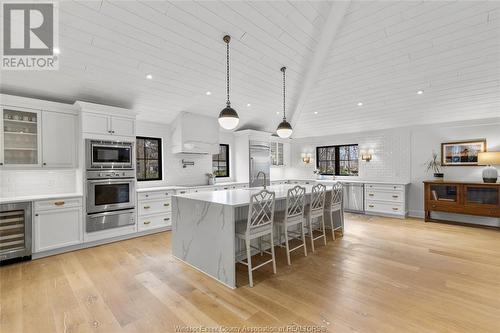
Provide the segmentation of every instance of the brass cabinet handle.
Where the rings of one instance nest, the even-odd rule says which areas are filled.
[[[144,224],[147,225],[151,223],[151,221],[144,221]]]
[[[63,201],[58,201],[54,202],[54,205],[59,206],[61,206],[65,204],[65,202]]]
[[[395,211],[398,211],[400,209],[396,208],[391,208]]]
[[[395,198],[398,198],[398,195],[394,195],[391,197]]]
[[[370,193],[369,196],[374,196],[374,194],[372,193]]]
[[[369,205],[370,208],[373,208],[375,206],[373,205]]]
[[[144,206],[144,209],[149,209],[151,207],[149,206]]]
[[[171,219],[169,218],[164,218],[164,221],[169,221]]]
[[[171,205],[169,203],[165,203],[164,206],[167,207]]]

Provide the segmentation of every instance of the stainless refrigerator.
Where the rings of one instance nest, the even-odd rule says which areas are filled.
[[[270,185],[270,175],[271,159],[270,144],[269,142],[255,141],[250,141],[249,152],[249,186],[254,187],[263,186],[264,182],[264,178],[261,174],[257,179],[257,174],[262,171],[266,176],[266,185]]]

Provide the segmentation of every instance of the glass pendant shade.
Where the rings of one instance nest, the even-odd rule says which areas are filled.
[[[288,138],[291,136],[292,132],[292,128],[290,124],[284,119],[278,126],[277,130],[276,131],[279,137],[284,138]]]
[[[239,118],[237,112],[232,108],[228,106],[221,111],[219,115],[218,121],[220,126],[225,129],[230,130],[231,130],[237,127],[239,123]]]

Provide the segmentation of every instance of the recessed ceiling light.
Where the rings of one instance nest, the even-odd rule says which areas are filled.
[[[247,107],[251,107],[251,104],[249,103],[248,102]]]
[[[314,114],[318,114],[317,110],[316,112],[315,110]]]
[[[281,113],[278,111],[275,113],[278,115]]]
[[[147,79],[151,80],[153,78],[152,74],[147,74],[146,77]]]
[[[418,90],[417,93],[418,94],[420,95],[424,93],[424,91],[422,90]]]
[[[358,106],[363,106],[363,103],[362,102],[358,102],[357,105]]]
[[[54,47],[53,50],[53,54],[58,55],[60,54],[60,49],[58,47]]]
[[[205,94],[208,96],[210,96],[212,93],[209,91],[208,90]]]

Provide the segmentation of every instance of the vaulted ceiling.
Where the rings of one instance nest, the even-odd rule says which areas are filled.
[[[216,116],[225,105],[225,46],[222,35],[231,34],[231,103],[241,116],[241,127],[273,131],[281,118],[281,66],[287,66],[287,109],[297,137],[360,131],[422,123],[490,117],[500,115],[500,2],[416,2],[408,1],[370,2],[282,1],[264,2],[110,1],[60,1],[59,22],[60,66],[58,71],[19,72],[1,71],[0,86],[1,92],[68,102],[82,100],[130,108],[139,112],[139,119],[169,123],[181,110]],[[146,74],[152,74],[153,80],[146,79]]]

